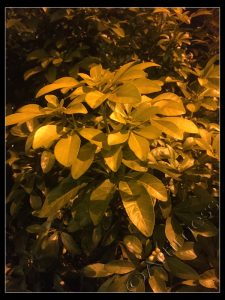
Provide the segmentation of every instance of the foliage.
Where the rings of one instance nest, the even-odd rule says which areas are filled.
[[[8,248],[11,252],[8,259],[8,290],[45,291],[152,292],[213,292],[219,289],[218,268],[218,241],[219,129],[218,119],[219,101],[219,76],[218,35],[214,18],[217,9],[154,8],[150,9],[50,9],[44,8],[37,11],[42,17],[31,31],[36,33],[43,24],[50,24],[50,30],[45,34],[51,36],[52,24],[59,22],[56,35],[48,38],[42,48],[34,49],[26,55],[28,61],[34,63],[24,74],[25,81],[33,80],[36,84],[31,89],[36,98],[6,116],[6,131],[8,155],[7,163],[10,167],[14,183],[7,197],[8,235]],[[9,42],[13,31],[29,32],[29,22],[20,18],[12,18],[14,11],[9,10],[7,22]],[[89,43],[96,50],[86,56],[85,51],[91,49],[84,44]],[[39,78],[45,77],[49,82],[39,87]],[[77,28],[82,28],[80,39]],[[201,19],[197,27],[195,21]]]

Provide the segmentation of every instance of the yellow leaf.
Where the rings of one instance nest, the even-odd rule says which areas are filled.
[[[43,173],[48,173],[52,168],[55,162],[55,158],[53,154],[49,151],[43,151],[41,157],[41,166]]]
[[[151,122],[153,126],[154,126],[163,132],[172,137],[176,139],[182,140],[183,138],[183,131],[178,128],[179,124],[177,124],[177,126],[173,123],[166,120],[162,120],[162,117],[161,119],[153,120],[152,118]]]
[[[126,182],[120,181],[119,185],[119,189],[122,199],[124,207],[127,213],[129,218],[134,225],[141,231],[141,233],[148,237],[152,235],[155,223],[155,217],[153,203],[151,198],[142,186],[137,184],[135,181]]]
[[[102,154],[104,158],[104,160],[107,165],[113,172],[117,172],[120,166],[122,159],[122,155],[121,146],[113,146],[111,150],[109,151],[104,151]]]
[[[5,121],[5,126],[7,126],[19,123],[23,123],[32,119],[43,114],[31,113],[27,114],[29,113],[16,113],[14,114],[13,114],[6,116]]]
[[[32,68],[28,70],[24,73],[24,79],[25,81],[29,79],[29,78],[35,74],[36,74],[42,71],[43,69],[39,66]]]
[[[199,133],[198,127],[190,120],[184,118],[174,117],[164,117],[163,120],[171,122],[177,126],[183,131],[185,132],[194,133]]]
[[[129,80],[133,80],[139,78],[145,78],[147,74],[144,71],[140,70],[132,70],[130,69],[124,73],[119,79],[120,83],[121,82]]]
[[[142,161],[147,159],[148,154],[149,150],[149,142],[144,138],[135,134],[136,133],[131,132],[129,137],[128,144],[130,148],[137,157]]]
[[[94,109],[98,107],[100,105],[107,99],[108,95],[109,94],[105,94],[100,92],[96,90],[97,91],[93,91],[86,94],[85,100],[92,109]]]
[[[197,258],[197,256],[194,250],[194,242],[192,242],[188,241],[183,243],[182,247],[179,247],[177,251],[174,252],[174,253],[179,259],[184,260],[193,260]]]
[[[30,114],[31,113],[40,114],[44,114],[43,108],[40,106],[36,104],[29,104],[24,106],[23,106],[18,109],[17,112],[20,113],[26,113]]]
[[[135,61],[131,61],[133,62],[130,62],[122,66],[117,70],[116,70],[112,83],[115,83],[122,75],[123,74],[134,64],[135,64]]]
[[[95,80],[96,81],[100,79],[101,78],[102,70],[102,66],[103,65],[99,64],[94,66],[90,69],[90,74],[91,78]]]
[[[111,119],[120,123],[125,124],[126,124],[126,120],[124,118],[120,113],[114,112],[110,115],[110,119]]]
[[[79,132],[80,135],[84,138],[90,141],[91,143],[96,145],[101,148],[103,147],[103,144],[106,140],[106,136],[101,130],[93,128],[82,128]]]
[[[133,84],[129,83],[125,83],[120,87],[118,89],[115,93],[110,95],[109,98],[110,101],[121,103],[125,103],[132,104],[139,103],[141,100],[141,96],[138,90]]]
[[[211,269],[206,271],[200,275],[199,283],[203,286],[207,288],[216,289],[218,289],[219,284],[219,280],[216,275],[215,273],[215,269]]]
[[[162,100],[155,103],[154,106],[155,107],[159,108],[159,114],[161,114],[167,116],[175,116],[183,114],[187,113],[186,112],[186,111],[182,103],[183,102],[175,102],[166,100]]]
[[[59,79],[58,79],[51,84],[48,85],[40,89],[38,93],[36,94],[36,98],[37,98],[52,91],[63,88],[72,88],[78,85],[80,83],[72,77],[63,77]]]
[[[76,159],[74,161],[72,165],[71,172],[73,178],[76,179],[77,179],[86,172],[92,163],[94,159],[95,154],[96,146],[89,143],[83,145],[80,149]]]
[[[80,113],[83,114],[87,114],[88,112],[84,105],[80,103],[77,103],[72,106],[67,107],[63,112],[66,114],[76,114]]]
[[[116,274],[125,274],[130,272],[134,270],[135,268],[135,267],[132,262],[123,260],[115,260],[110,262],[106,264],[105,265],[105,269],[109,272]]]
[[[45,98],[47,102],[55,106],[56,108],[59,104],[58,98],[54,95],[50,94],[49,95],[45,95]]]
[[[160,134],[161,136],[161,131],[159,129],[152,125],[149,125],[147,126],[140,127],[136,130],[134,130],[135,133],[141,136],[151,140],[151,139],[155,139],[159,138]]]
[[[128,235],[124,237],[123,241],[126,247],[130,252],[136,254],[139,259],[142,252],[142,250],[143,250],[141,241],[135,236],[133,235]]]
[[[150,67],[154,67],[159,66],[160,68],[160,65],[153,62],[145,62],[143,63],[137,64],[131,67],[132,70],[143,70]]]
[[[159,200],[163,201],[167,201],[167,191],[165,187],[161,181],[156,177],[148,173],[142,175],[138,180],[139,183],[141,183],[149,194],[150,196],[154,197]]]
[[[55,125],[46,125],[37,129],[35,133],[34,132],[33,143],[32,145],[34,150],[41,147],[48,148],[53,144],[53,142],[61,136],[62,135],[57,132],[57,126]]]
[[[60,163],[66,167],[68,167],[72,165],[76,158],[80,148],[80,144],[81,142],[79,136],[76,134],[71,135],[73,136],[70,135],[65,138],[60,139],[55,146],[54,151],[55,157],[58,161]]]
[[[179,249],[179,247],[182,247],[184,242],[184,240],[181,234],[182,233],[182,229],[181,227],[174,218],[168,217],[166,221],[165,232],[165,234],[171,246],[175,251]],[[185,277],[184,279],[186,279]],[[188,277],[187,279],[189,279]]]
[[[129,136],[129,132],[127,131],[118,131],[120,132],[112,133],[108,134],[108,139],[107,137],[108,145],[115,145],[120,144],[126,142]]]
[[[138,78],[140,79],[135,79],[132,83],[136,86],[141,94],[145,94],[154,93],[160,91],[161,91],[161,87],[163,84],[163,82],[158,80],[152,80],[145,78]]]
[[[110,272],[105,269],[105,264],[100,263],[96,263],[94,264],[89,265],[85,267],[84,266],[83,273],[84,271],[84,276],[89,277],[106,277],[111,275],[114,274]]]
[[[169,93],[165,93],[161,94],[158,96],[152,99],[152,104],[154,104],[159,101],[166,100],[168,100],[178,103],[182,102],[180,98],[180,97],[173,93],[167,92]]]

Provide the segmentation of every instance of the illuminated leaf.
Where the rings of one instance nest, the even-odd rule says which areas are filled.
[[[112,102],[125,103],[132,104],[139,103],[141,100],[141,96],[138,90],[133,84],[129,83],[126,83],[121,86],[121,88],[120,86],[116,92],[110,95],[109,96],[109,100],[114,101]]]
[[[180,128],[179,130],[179,124],[175,125],[175,124],[171,122],[166,120],[162,120],[163,118],[155,120],[152,119],[151,122],[153,126],[154,126],[163,132],[172,137],[176,139],[178,139],[182,140],[183,138],[183,132]]]
[[[124,237],[123,241],[127,249],[132,253],[136,254],[138,258],[141,258],[141,254],[143,249],[142,248],[142,244],[141,242],[136,236],[132,235],[128,235]]]
[[[58,139],[58,138],[62,135],[58,133],[57,129],[57,125],[46,125],[37,129],[34,134],[33,143],[32,145],[34,150],[41,147],[48,148],[52,145],[54,141]]]
[[[161,131],[159,129],[152,125],[149,125],[147,126],[140,127],[136,130],[134,130],[134,134],[135,133],[150,140],[153,139],[157,139],[161,135]]]
[[[105,151],[102,153],[104,158],[104,160],[107,165],[113,172],[117,172],[120,166],[122,159],[122,154],[121,147],[115,146],[113,146],[110,151]]]
[[[77,113],[83,114],[87,114],[88,112],[84,105],[81,103],[77,103],[73,105],[66,108],[63,112],[66,114],[79,114]]]
[[[131,262],[123,260],[115,260],[110,262],[106,264],[105,265],[105,269],[109,272],[116,274],[125,274],[130,272],[134,270],[135,268],[135,267]]]
[[[182,247],[184,243],[184,239],[182,236],[182,229],[180,225],[176,220],[174,217],[168,217],[166,221],[165,232],[165,234],[167,238],[170,243],[171,247],[176,251],[180,250],[179,249],[179,247]]]
[[[131,132],[129,137],[128,144],[130,148],[137,157],[141,160],[146,160],[148,155],[149,149],[149,142],[144,138],[140,136],[135,134],[136,133]]]
[[[164,117],[163,120],[169,120],[167,121],[171,122],[177,126],[178,124],[179,129],[180,129],[185,132],[194,133],[199,133],[199,131],[196,125],[190,120],[184,118],[174,117]]]
[[[46,101],[56,107],[60,104],[59,103],[58,99],[55,95],[49,94],[50,95],[45,95],[45,97]]]
[[[194,242],[188,241],[183,243],[182,247],[179,247],[177,251],[174,252],[174,253],[179,259],[184,260],[193,260],[197,258],[197,256],[194,250]]]
[[[159,110],[159,114],[161,114],[167,116],[175,116],[183,114],[186,112],[184,107],[182,103],[181,102],[179,103],[172,101],[164,100],[163,100],[156,102],[154,105],[155,108],[156,106]]]
[[[163,84],[163,82],[158,80],[152,80],[145,78],[138,78],[140,79],[136,79],[132,82],[137,88],[141,94],[146,94],[153,93],[161,91],[161,87]]]
[[[83,269],[84,276],[89,277],[106,277],[111,275],[114,274],[110,272],[105,269],[105,265],[101,263],[94,263],[96,264],[92,264],[85,267]]]
[[[120,144],[126,142],[129,136],[129,132],[127,131],[118,131],[120,132],[112,133],[108,134],[108,139],[107,137],[108,145],[115,145]]]
[[[102,148],[103,144],[106,140],[106,136],[101,130],[93,128],[82,128],[79,132],[80,135],[84,138],[90,141],[90,143],[97,145],[97,146]]]
[[[32,68],[28,70],[24,73],[24,78],[25,82],[27,80],[32,76],[42,71],[43,69],[39,66]]]
[[[36,94],[36,98],[37,98],[43,95],[58,89],[65,88],[72,88],[78,85],[80,83],[72,77],[63,77],[59,79],[58,79],[51,84],[48,85],[40,89],[38,93]]]
[[[115,185],[108,179],[107,179],[101,183],[91,194],[90,199],[90,205],[89,209],[91,218],[95,226],[96,225],[101,221],[101,220],[109,204],[109,203],[113,196],[115,192]]]
[[[203,286],[207,288],[214,289],[218,289],[219,281],[215,273],[215,269],[211,269],[206,271],[200,275],[199,283]]]
[[[94,109],[98,107],[100,105],[107,99],[108,95],[109,94],[105,94],[99,91],[95,90],[96,91],[92,91],[86,94],[85,100],[92,109]]]
[[[74,179],[77,179],[86,172],[92,163],[94,159],[95,154],[96,146],[89,143],[83,145],[80,149],[76,159],[74,161],[72,165],[71,172],[71,174]]]
[[[58,162],[62,164],[63,166],[68,167],[72,165],[76,158],[80,148],[80,144],[81,142],[79,136],[76,134],[72,134],[74,135],[70,135],[65,138],[61,138],[57,143],[55,146],[54,151],[55,158],[56,158]]]
[[[161,180],[160,180],[156,177],[148,173],[142,175],[138,180],[139,183],[141,183],[149,194],[150,196],[154,197],[159,200],[163,201],[167,201],[167,191]]]
[[[135,182],[128,182],[120,181],[119,185],[119,189],[123,203],[125,209],[131,222],[141,231],[141,233],[148,237],[152,235],[155,223],[155,216],[154,211],[153,202],[151,198],[142,186],[139,185]]]
[[[54,156],[51,152],[47,151],[43,151],[41,157],[41,166],[43,173],[47,173],[51,170],[54,165],[55,161],[55,157]]]
[[[165,100],[169,100],[173,102],[179,103],[183,103],[182,102],[179,96],[173,93],[167,92],[169,93],[164,93],[159,95],[156,97],[152,99],[151,103],[154,104],[158,102],[159,101]]]

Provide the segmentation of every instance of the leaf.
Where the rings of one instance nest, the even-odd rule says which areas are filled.
[[[111,150],[102,152],[102,154],[104,158],[104,160],[107,165],[113,172],[117,172],[120,166],[122,159],[122,154],[121,147],[119,146],[112,146]]]
[[[191,230],[197,235],[198,234],[205,237],[212,237],[217,235],[218,233],[218,229],[213,223],[208,220],[199,219],[195,219],[193,220],[192,221],[192,227],[195,229]]]
[[[81,103],[77,103],[73,105],[66,108],[63,112],[66,114],[76,114],[80,113],[83,114],[87,114],[88,112],[84,105]]]
[[[110,272],[105,269],[105,265],[101,263],[94,263],[96,264],[91,264],[83,268],[83,270],[84,276],[89,277],[106,277],[111,275],[114,274]]]
[[[117,70],[116,70],[112,83],[115,84],[115,83],[122,75],[123,74],[134,64],[135,64],[135,61],[131,61],[133,62],[130,62],[122,66]]]
[[[165,232],[166,237],[170,243],[171,247],[176,251],[179,250],[179,247],[182,247],[184,242],[184,238],[182,236],[182,228],[179,223],[178,223],[174,217],[168,217],[166,221]]]
[[[139,159],[143,161],[147,159],[148,154],[149,150],[149,142],[144,138],[135,134],[136,133],[131,132],[129,137],[128,144],[130,148],[133,152]]]
[[[114,277],[114,278],[113,282],[109,285],[106,291],[109,292],[128,292],[127,287],[127,282],[129,278],[130,274],[125,274],[127,275],[121,275],[123,276],[114,275],[119,277]]]
[[[90,199],[90,205],[89,209],[91,218],[95,226],[96,225],[101,221],[101,220],[109,204],[109,203],[113,196],[115,192],[115,186],[109,179],[105,179],[91,194]]]
[[[142,244],[141,242],[136,236],[132,235],[128,235],[124,237],[123,241],[126,247],[130,252],[135,254],[137,258],[141,258],[142,250],[143,250],[142,248]]]
[[[110,119],[111,119],[117,122],[124,124],[126,124],[126,120],[124,118],[120,113],[114,112],[111,114],[110,115]]]
[[[54,165],[55,161],[55,156],[49,151],[43,151],[41,157],[41,166],[43,173],[47,173],[51,170]]]
[[[96,146],[89,143],[88,143],[84,145],[80,148],[80,149],[76,159],[74,161],[72,165],[71,172],[71,174],[74,179],[78,179],[81,176],[86,172],[92,163],[94,159],[95,154]]]
[[[148,237],[152,235],[155,223],[155,216],[154,211],[153,202],[151,198],[147,193],[144,188],[133,181],[128,182],[120,181],[119,185],[119,189],[123,203],[125,209],[131,222],[141,231],[141,233]]]
[[[160,278],[156,275],[155,274],[153,275],[148,278],[148,282],[150,286],[154,293],[159,293],[168,292],[165,281]]]
[[[182,103],[181,102],[179,103],[171,101],[166,100],[162,100],[157,102],[154,104],[154,107],[157,107],[159,110],[159,114],[167,116],[175,116],[179,115],[184,114],[186,113],[185,109]]]
[[[55,158],[56,158],[58,162],[62,164],[63,166],[68,167],[72,165],[76,158],[80,148],[80,144],[81,142],[79,136],[76,134],[72,134],[74,135],[70,135],[65,138],[61,138],[57,143],[55,146],[54,151]]]
[[[7,126],[19,123],[23,123],[32,119],[38,116],[40,116],[44,114],[42,113],[27,113],[23,112],[25,113],[17,113],[9,115],[6,116],[5,121],[5,126]]]
[[[154,126],[163,132],[172,137],[176,139],[182,140],[183,138],[183,131],[179,129],[180,128],[171,122],[166,120],[162,120],[162,117],[161,119],[153,120],[152,118],[151,122],[153,126]],[[178,123],[177,125],[179,125]]]
[[[45,98],[47,102],[51,104],[55,107],[58,107],[59,106],[59,102],[57,97],[55,95],[51,94],[47,95],[45,95]]]
[[[39,233],[41,231],[42,227],[40,224],[33,224],[31,225],[30,225],[26,227],[26,231],[30,233]]]
[[[109,287],[110,287],[111,284],[114,280],[116,275],[113,276],[109,278],[105,281],[101,285],[98,289],[97,292],[107,292]]]
[[[159,200],[163,201],[167,201],[167,191],[161,180],[160,180],[156,177],[148,173],[142,175],[138,180],[139,183],[144,186],[144,187],[150,196],[154,197]]]
[[[157,96],[158,97],[153,98],[151,102],[152,104],[153,105],[159,101],[165,100],[169,100],[173,102],[179,103],[183,103],[182,102],[179,96],[173,93],[167,92],[169,93],[164,93]]]
[[[47,52],[43,49],[37,49],[31,52],[27,55],[27,61],[29,61],[38,59],[42,59],[48,56]]]
[[[72,77],[63,77],[59,79],[58,79],[51,84],[47,85],[40,89],[36,95],[36,99],[37,98],[43,95],[58,89],[65,88],[72,88],[78,85],[80,83]]]
[[[99,129],[91,128],[82,128],[79,132],[80,135],[84,138],[90,141],[90,143],[94,144],[101,148],[102,148],[104,141],[105,143],[106,138],[105,134],[100,130]]]
[[[120,78],[119,81],[121,82],[125,82],[127,81],[136,79],[146,77],[147,74],[144,71],[140,70],[132,70],[130,69],[124,73]]]
[[[46,126],[42,126],[37,129],[34,134],[33,142],[32,147],[33,145],[33,149],[37,149],[41,147],[48,148],[53,144],[53,142],[61,136],[62,135],[57,132],[57,125],[44,125]]]
[[[219,281],[215,273],[215,269],[211,269],[206,271],[200,275],[199,283],[203,286],[207,288],[214,289],[218,289]]]
[[[145,63],[140,63],[135,65],[130,68],[130,69],[135,70],[143,70],[147,68],[152,67],[159,66],[160,68],[160,65],[153,62],[143,62]]]
[[[182,279],[189,279],[198,280],[199,278],[199,274],[191,267],[187,264],[174,257],[168,257],[170,256],[166,257],[166,264],[171,273],[175,276]]]
[[[197,256],[194,250],[194,244],[196,243],[189,241],[183,243],[182,247],[179,247],[177,251],[174,252],[174,253],[179,259],[184,260],[193,260],[197,258]]]
[[[112,29],[118,36],[123,38],[124,36],[125,38],[125,33],[123,29],[117,24],[116,26],[112,27]]]
[[[198,134],[199,132],[198,127],[190,120],[184,118],[174,117],[165,117],[161,119],[171,122],[176,125],[178,125],[179,129],[180,129],[185,132],[194,133]]]
[[[77,255],[81,254],[81,251],[71,235],[67,233],[63,232],[61,232],[61,236],[62,242],[65,248],[71,253],[75,255]]]
[[[122,162],[123,164],[129,168],[136,171],[143,172],[147,172],[148,168],[146,166],[142,166],[138,160],[132,159],[134,160],[130,159],[124,159],[123,157]]]
[[[55,199],[53,202],[49,203],[49,199],[47,197],[40,211],[39,211],[34,215],[40,218],[46,218],[52,216],[53,216],[62,208],[71,201],[74,200],[75,197],[79,191],[81,189],[87,185],[86,183],[83,183],[79,185],[72,188],[67,192]]]
[[[115,260],[110,262],[106,264],[105,263],[105,267],[106,271],[110,272],[114,274],[125,274],[130,272],[134,270],[135,268],[135,267],[130,261],[120,260]]]
[[[135,79],[132,83],[134,84],[141,94],[146,94],[153,93],[161,91],[161,87],[163,84],[163,82],[158,80],[152,80],[145,78],[137,78],[139,79]]]
[[[150,140],[159,138],[161,134],[161,131],[159,129],[152,125],[150,125],[143,127],[139,127],[138,129],[133,131],[135,133]]]
[[[132,104],[139,103],[141,100],[141,96],[137,88],[133,84],[129,83],[126,83],[124,84],[116,90],[116,92],[112,94],[108,97],[110,101],[121,103],[125,103]]]
[[[105,94],[99,91],[95,90],[96,91],[92,91],[86,94],[85,100],[92,109],[94,109],[101,105],[107,98],[108,96],[108,94]]]
[[[123,143],[127,141],[129,136],[129,132],[124,130],[123,132],[122,130],[115,133],[112,133],[108,134],[107,141],[108,141],[108,145],[115,145]]]
[[[39,66],[32,68],[28,70],[24,73],[24,78],[25,82],[27,80],[32,76],[42,71],[43,69]]]

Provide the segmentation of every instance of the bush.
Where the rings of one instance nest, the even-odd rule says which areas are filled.
[[[8,165],[14,181],[7,198],[8,252],[8,290],[40,291],[157,292],[215,292],[219,289],[218,268],[218,241],[219,127],[218,123],[219,93],[218,28],[214,16],[218,13],[217,9],[184,9],[178,8],[132,9],[39,9],[31,12],[43,15],[33,31],[37,34],[43,24],[49,24],[45,45],[25,54],[30,68],[24,75],[25,80],[35,82],[29,93],[37,94],[34,99],[6,116],[7,135]],[[16,31],[21,30],[21,19],[12,25],[13,10],[8,11],[8,48]],[[56,35],[51,36],[54,23],[59,22]],[[48,82],[45,86],[44,75]],[[77,28],[81,31],[80,37]]]

